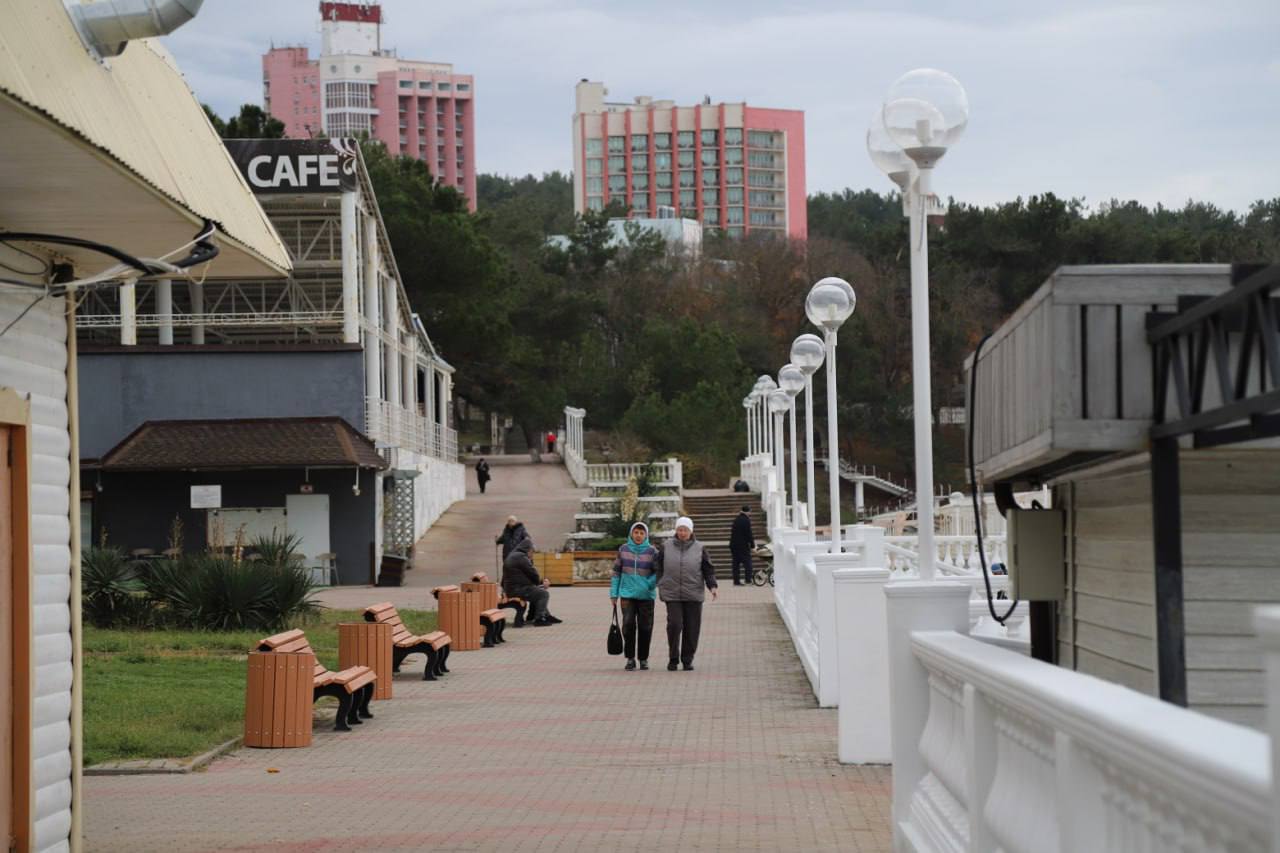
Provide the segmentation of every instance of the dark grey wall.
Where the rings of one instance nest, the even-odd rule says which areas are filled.
[[[138,352],[82,353],[79,357],[80,456],[85,459],[100,458],[146,420],[212,419],[339,416],[360,431],[364,426],[364,385],[362,352],[354,351],[219,352],[211,346],[198,352]]]
[[[169,529],[176,514],[183,522],[185,551],[200,551],[207,547],[206,511],[190,509],[190,485],[221,485],[223,507],[285,507],[287,494],[297,494],[304,475],[300,470],[224,472],[107,472],[101,474],[102,492],[95,491],[100,476],[97,470],[82,470],[83,488],[94,491],[92,542],[99,545],[105,528],[109,544],[130,551],[137,548],[150,548],[158,552],[168,547]],[[370,583],[371,551],[375,529],[375,475],[367,469],[360,472],[361,496],[353,495],[354,473],[352,469],[310,470],[309,479],[316,493],[330,496],[330,547],[337,557],[340,579],[343,584]]]

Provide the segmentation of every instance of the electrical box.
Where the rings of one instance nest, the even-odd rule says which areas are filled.
[[[1016,600],[1033,601],[1056,601],[1063,598],[1065,585],[1064,514],[1062,510],[1050,509],[1010,509],[1007,515],[1007,562],[1010,584],[1010,596]]]

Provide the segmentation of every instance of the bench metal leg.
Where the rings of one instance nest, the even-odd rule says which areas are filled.
[[[442,675],[450,672],[446,664],[450,654],[451,646],[447,644],[439,648],[439,654],[437,662],[437,675]]]
[[[374,716],[369,709],[369,706],[374,694],[375,684],[371,683],[361,688],[362,694],[358,703],[358,718],[370,719]]]
[[[496,623],[491,621],[485,621],[481,623],[484,628],[484,635],[481,647],[490,648],[495,645]]]
[[[428,645],[426,652],[427,662],[424,671],[423,680],[428,681],[433,681],[437,680],[437,673],[439,665],[439,654],[437,650]]]
[[[351,731],[349,722],[361,722],[358,717],[354,720],[348,720],[353,712],[353,704],[352,697],[345,689],[338,685],[327,685],[323,687],[315,688],[313,694],[313,702],[323,696],[329,696],[337,699],[340,704],[336,715],[334,731]]]
[[[505,643],[504,635],[506,623],[505,619],[497,621],[495,628],[496,633],[495,638],[495,643],[500,644]]]

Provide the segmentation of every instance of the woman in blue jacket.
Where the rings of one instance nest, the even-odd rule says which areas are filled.
[[[615,604],[621,599],[626,670],[636,670],[638,657],[640,670],[647,670],[650,645],[653,627],[657,582],[655,563],[658,551],[649,542],[647,525],[639,521],[630,528],[628,541],[620,547],[613,569],[609,596]]]

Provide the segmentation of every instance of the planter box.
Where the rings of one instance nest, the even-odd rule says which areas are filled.
[[[617,551],[577,551],[572,553],[572,582],[576,585],[607,585],[611,579],[613,564],[617,557]]]

